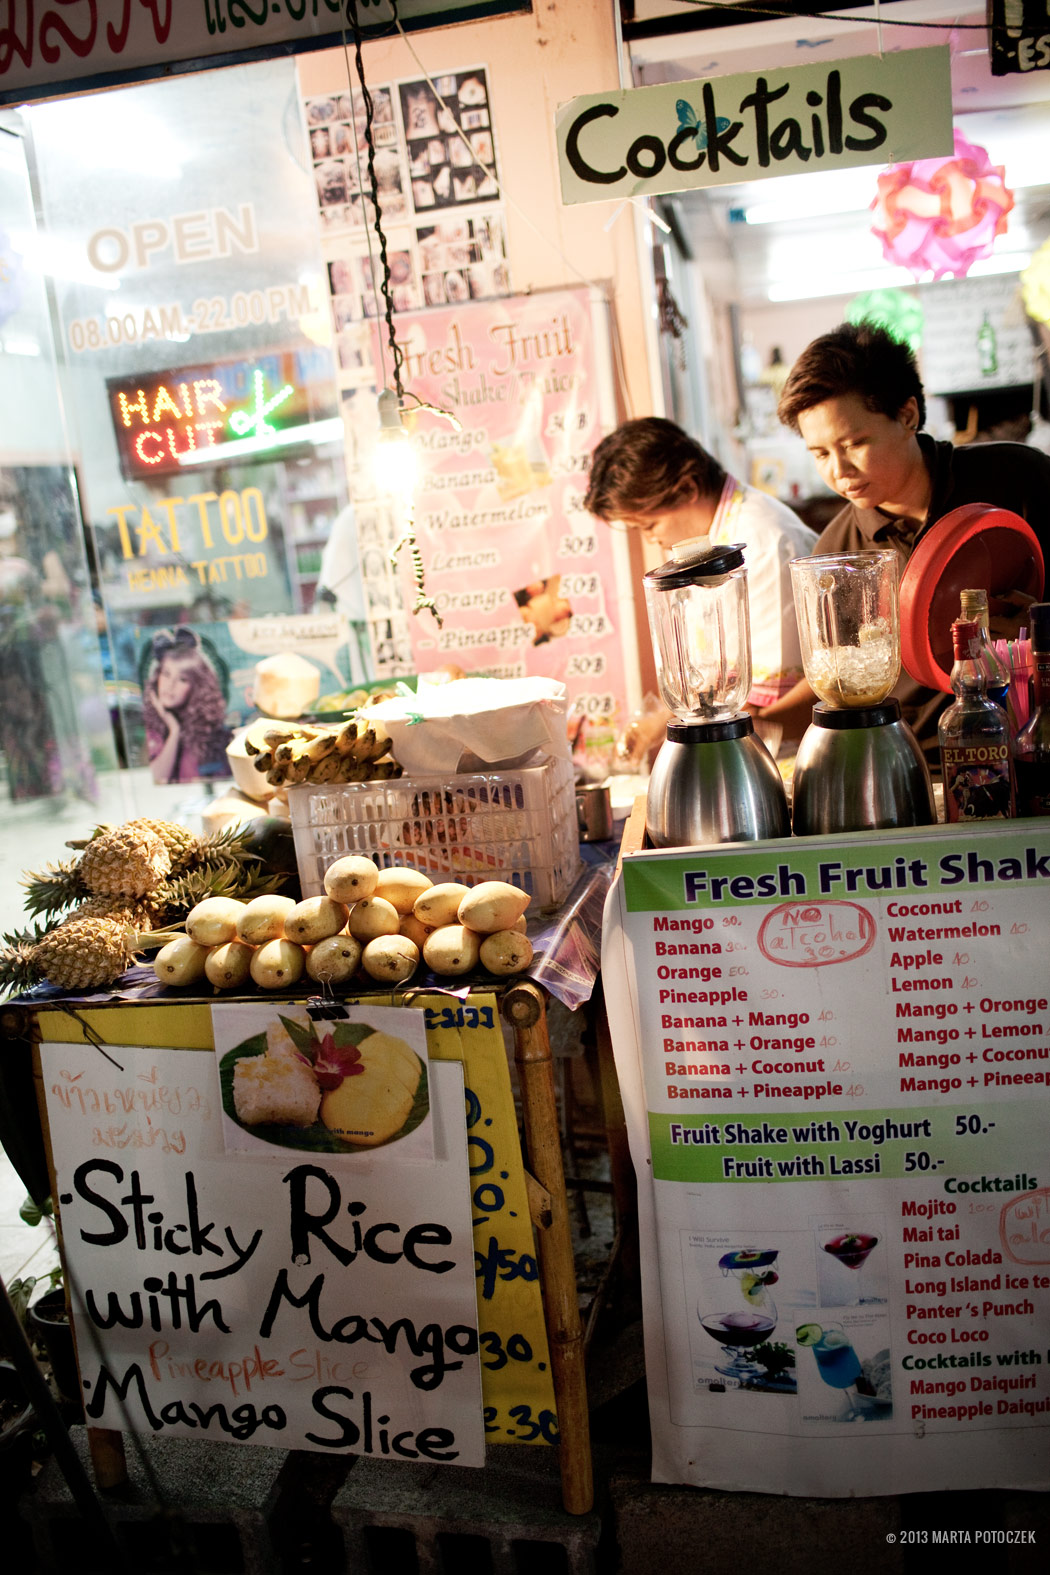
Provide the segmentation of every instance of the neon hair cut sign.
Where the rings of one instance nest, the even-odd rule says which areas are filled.
[[[262,449],[284,429],[317,415],[308,388],[292,354],[266,356],[259,362],[241,361],[148,373],[107,380],[107,391],[122,473],[126,479],[163,476],[179,472],[189,458],[203,458],[208,450],[242,438],[257,439]]]

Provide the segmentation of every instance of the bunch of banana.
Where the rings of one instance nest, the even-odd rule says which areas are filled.
[[[361,714],[341,725],[309,725],[296,722],[277,723],[263,734],[261,748],[246,738],[245,749],[253,759],[253,765],[272,786],[280,788],[304,783],[329,784],[393,779],[402,776],[402,767],[390,756],[391,738],[382,722]]]

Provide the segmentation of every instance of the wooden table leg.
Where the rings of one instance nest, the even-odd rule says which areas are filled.
[[[557,1104],[544,996],[533,983],[523,982],[505,992],[501,1009],[514,1034],[529,1169],[551,1196],[551,1222],[548,1228],[537,1232],[541,1281],[559,1423],[559,1446],[563,1504],[568,1513],[584,1514],[593,1507],[593,1476],[584,1362],[584,1337],[580,1315],[559,1129]]]

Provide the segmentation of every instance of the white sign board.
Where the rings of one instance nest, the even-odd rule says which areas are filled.
[[[228,1154],[224,1147],[220,1087],[215,1059],[202,1051],[130,1047],[117,1050],[121,1071],[89,1045],[56,1043],[40,1047],[88,1425],[166,1436],[195,1437],[437,1464],[484,1465],[484,1439],[462,1067],[453,1061],[428,1066],[434,1159],[402,1164],[396,1142],[371,1154],[281,1151]]]
[[[1036,372],[1035,349],[1016,274],[940,281],[919,287],[919,297],[925,318],[921,356],[923,380],[928,395],[992,390],[1034,383]]]
[[[949,49],[935,47],[787,69],[777,69],[581,96],[558,108],[556,125],[563,200],[568,203],[622,199],[822,170],[898,162],[953,153]]]
[[[1050,820],[977,827],[791,840],[628,856],[606,911],[602,972],[640,1193],[643,1292],[655,1479],[715,1488],[825,1497],[991,1487],[1046,1490],[1050,1407],[1050,1191],[1045,1139],[1050,1075],[1050,998],[1045,961],[1050,894]]]

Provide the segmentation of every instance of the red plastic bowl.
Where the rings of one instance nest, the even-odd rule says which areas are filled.
[[[1017,514],[988,504],[974,503],[956,509],[941,518],[920,538],[902,574],[900,584],[901,651],[903,667],[914,680],[928,687],[950,693],[950,672],[953,662],[951,625],[959,616],[961,590],[969,588],[987,589],[991,614],[996,615],[996,599],[1016,590],[1040,600],[1044,587],[1044,559],[1035,531]]]

